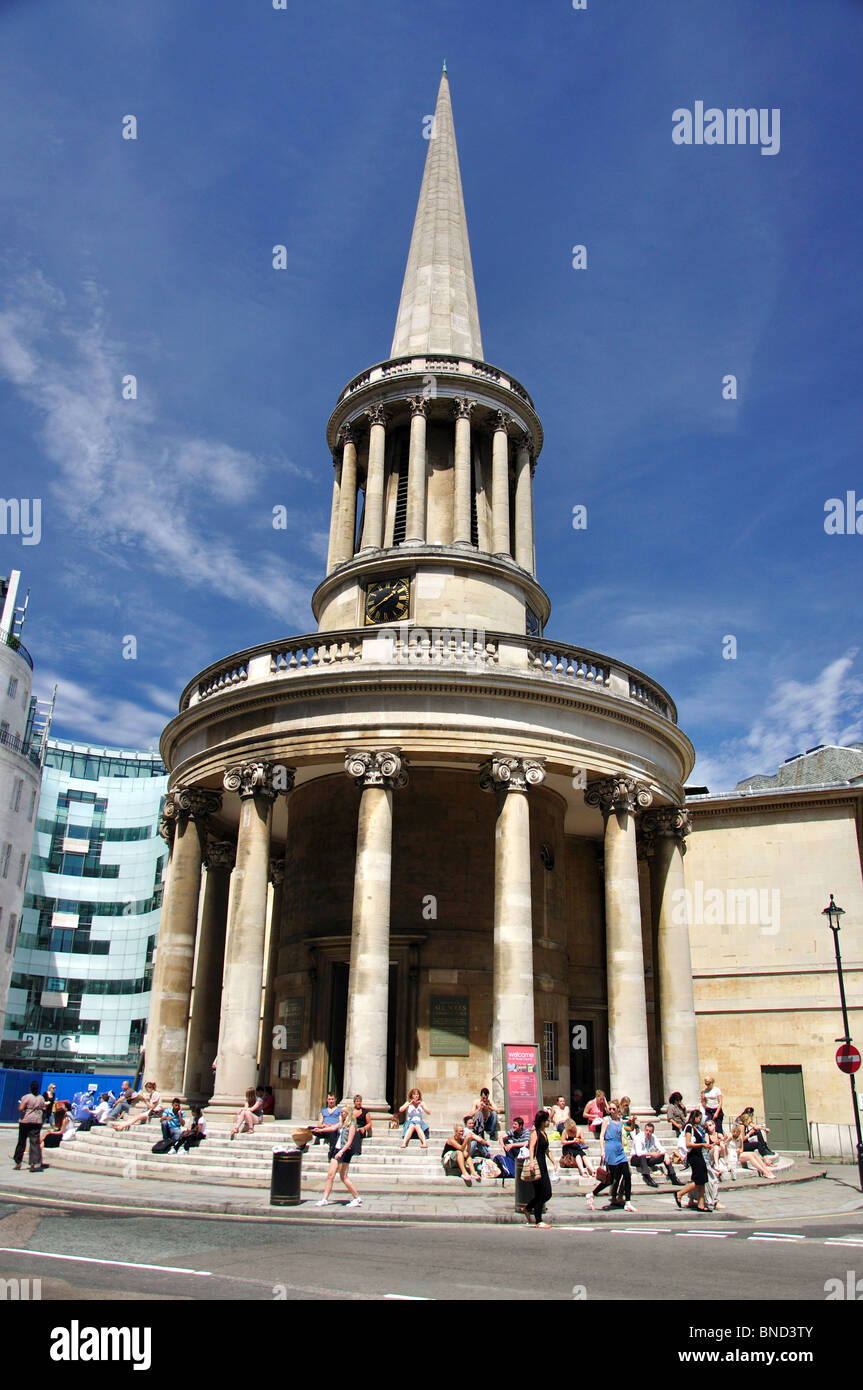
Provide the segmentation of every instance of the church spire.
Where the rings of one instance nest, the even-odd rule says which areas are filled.
[[[483,360],[483,350],[446,66],[440,84],[390,357],[432,353],[449,354]]]

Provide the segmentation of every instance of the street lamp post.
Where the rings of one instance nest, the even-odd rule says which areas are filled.
[[[845,994],[839,941],[840,919],[844,912],[842,908],[835,905],[833,896],[831,892],[829,906],[822,910],[822,914],[827,916],[834,938],[834,945],[843,1020],[844,1037],[835,1041],[851,1044],[851,1040]],[[863,1193],[863,1138],[854,1072],[849,1072],[857,1142],[856,1146],[860,1189]]]

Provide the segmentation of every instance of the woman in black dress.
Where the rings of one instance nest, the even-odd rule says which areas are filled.
[[[548,1228],[548,1223],[542,1220],[544,1207],[551,1198],[552,1190],[547,1168],[547,1157],[557,1167],[554,1158],[548,1153],[549,1143],[545,1130],[550,1118],[547,1111],[541,1110],[535,1114],[534,1127],[530,1138],[528,1167],[538,1175],[533,1186],[534,1195],[524,1208],[529,1224],[531,1212],[537,1228]]]
[[[677,1207],[681,1208],[681,1197],[690,1192],[695,1192],[696,1210],[703,1212],[707,1210],[705,1203],[705,1187],[708,1180],[707,1164],[704,1155],[708,1146],[706,1132],[701,1126],[702,1112],[697,1109],[691,1112],[681,1138],[688,1154],[692,1181],[674,1193]]]

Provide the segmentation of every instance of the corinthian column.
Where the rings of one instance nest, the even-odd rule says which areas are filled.
[[[365,499],[365,513],[361,549],[381,548],[383,543],[384,472],[387,417],[382,406],[377,405],[365,411],[370,423],[369,451]]]
[[[492,475],[492,551],[496,554],[510,555],[509,469],[508,448],[508,426],[511,418],[502,411],[497,411],[493,428]]]
[[[360,1093],[367,1107],[374,1110],[387,1110],[386,1081],[388,1026],[389,958],[393,790],[404,786],[408,779],[403,757],[397,751],[351,752],[346,757],[345,770],[361,789],[355,870],[345,1056],[345,1097]]]
[[[176,787],[166,795],[163,815],[168,826],[174,827],[168,887],[160,920],[146,1040],[146,1071],[164,1093],[179,1093],[183,1087],[187,1035],[197,923],[206,818],[221,807],[221,794],[207,789]]]
[[[480,787],[499,794],[495,839],[494,938],[492,1054],[492,1079],[496,1105],[503,1102],[502,1047],[504,1043],[535,1043],[530,841],[528,789],[543,783],[546,768],[542,760],[496,753],[480,769]]]
[[[454,402],[455,427],[453,539],[455,545],[471,545],[471,500],[472,488],[471,465],[471,430],[470,419],[476,403],[466,398],[459,398]]]
[[[657,924],[657,971],[659,989],[663,1096],[677,1089],[694,1104],[700,1092],[700,1080],[686,891],[683,864],[685,837],[692,830],[689,815],[682,807],[661,807],[647,814],[644,821],[655,842],[651,866],[651,885]]]
[[[227,770],[222,781],[226,791],[238,793],[241,800],[240,817],[228,923],[215,1092],[211,1104],[217,1108],[239,1106],[247,1088],[257,1085],[258,1040],[261,1011],[272,807],[278,792],[292,789],[295,770],[280,767],[278,784],[274,778],[275,767],[269,763],[250,763]]]
[[[218,1047],[220,1005],[231,871],[234,865],[236,848],[234,842],[209,840],[205,850],[206,875],[201,913],[194,993],[190,1019],[183,1090],[187,1097],[210,1095],[213,1084],[212,1063]]]
[[[338,535],[333,557],[333,564],[340,564],[352,558],[355,544],[357,491],[357,455],[355,438],[350,425],[343,425],[340,434],[342,449],[338,527]]]
[[[408,401],[411,412],[406,523],[404,545],[425,543],[426,538],[426,424],[429,408],[429,400],[422,396],[410,397]]]
[[[270,922],[270,933],[264,987],[264,1005],[261,1029],[261,1045],[260,1074],[262,1084],[272,1084],[274,1080],[270,1073],[272,1059],[273,1027],[275,1008],[275,991],[274,987],[280,943],[285,865],[284,859],[270,858],[269,878],[273,888],[272,908]]]
[[[334,454],[333,458],[334,476],[327,562],[327,573],[329,574],[337,562],[342,464],[341,458]]]
[[[534,573],[534,533],[532,487],[532,463],[533,445],[529,434],[523,434],[519,442],[516,455],[515,507],[515,561],[530,573]]]
[[[612,1095],[629,1094],[635,1111],[651,1112],[647,1020],[636,839],[636,814],[652,804],[652,794],[647,786],[622,775],[589,783],[585,795],[586,804],[601,808],[605,824],[604,858],[610,1080]]]

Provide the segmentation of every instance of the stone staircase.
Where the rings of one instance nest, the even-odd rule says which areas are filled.
[[[273,1146],[293,1148],[292,1133],[300,1127],[296,1121],[275,1120],[263,1123],[251,1134],[244,1134],[231,1141],[228,1126],[210,1120],[208,1138],[189,1153],[152,1154],[152,1146],[162,1135],[155,1121],[120,1133],[110,1128],[96,1128],[77,1134],[75,1140],[45,1153],[47,1162],[56,1168],[134,1179],[162,1179],[173,1182],[269,1189]],[[429,1195],[444,1195],[465,1187],[461,1180],[445,1176],[439,1159],[449,1130],[432,1129],[426,1151],[413,1139],[406,1150],[401,1149],[401,1131],[384,1128],[385,1121],[377,1120],[373,1138],[364,1141],[362,1154],[352,1162],[351,1172],[360,1192],[418,1191]],[[326,1144],[310,1145],[303,1157],[302,1189],[307,1195],[322,1191],[328,1161]],[[587,1192],[595,1183],[572,1169],[561,1170],[555,1192]],[[512,1192],[512,1181],[486,1178],[479,1186],[485,1194]],[[657,1122],[657,1141],[670,1152],[674,1135],[665,1122]],[[599,1162],[599,1144],[591,1140],[587,1146],[592,1166]],[[646,1191],[640,1174],[633,1172],[633,1193]],[[671,1191],[662,1168],[653,1175],[661,1187]],[[738,1182],[751,1182],[756,1175],[744,1169],[739,1171]],[[791,1167],[790,1159],[779,1159],[775,1169]],[[552,1140],[552,1152],[559,1161],[560,1144]]]

